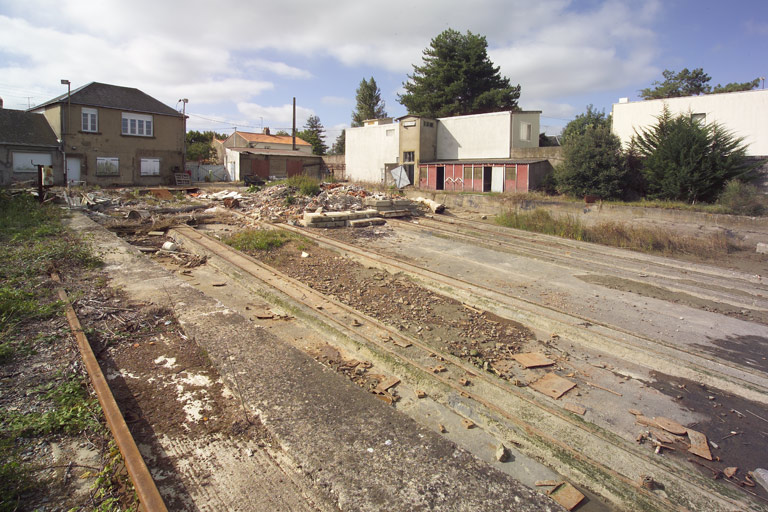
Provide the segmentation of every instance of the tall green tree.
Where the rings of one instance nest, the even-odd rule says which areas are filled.
[[[639,91],[641,97],[646,100],[688,96],[705,94],[744,91],[753,89],[758,86],[760,79],[758,78],[749,82],[740,83],[734,82],[723,86],[719,84],[713,88],[709,84],[711,77],[700,68],[692,70],[685,68],[679,72],[665,70],[662,74],[665,80],[653,82],[652,87],[646,88]]]
[[[320,121],[318,116],[313,115],[308,118],[303,130],[299,131],[296,135],[312,145],[312,150],[313,154],[321,156],[326,154],[328,148],[324,140],[325,129]]]
[[[509,79],[500,75],[499,68],[493,65],[487,54],[487,42],[485,37],[469,32],[464,34],[452,29],[448,29],[432,39],[429,47],[423,50],[423,64],[419,66],[413,65],[414,73],[408,76],[408,81],[403,84],[406,92],[398,96],[398,101],[405,106],[410,114],[432,117],[439,117],[518,109],[517,101],[520,95],[520,85],[512,86]]]
[[[363,121],[367,119],[378,119],[388,117],[385,108],[385,104],[381,97],[381,92],[372,76],[369,80],[362,79],[356,92],[356,108],[352,115],[352,127],[356,127],[363,126]]]
[[[625,195],[628,179],[628,169],[619,138],[611,132],[611,119],[602,112],[598,112],[589,104],[586,113],[578,116],[565,127],[563,135],[563,163],[556,167],[554,177],[557,189],[562,193],[576,196],[597,195],[604,199],[619,198]]]
[[[186,156],[187,160],[200,162],[210,160],[214,155],[214,150],[212,146],[212,141],[214,138],[222,140],[228,137],[224,134],[219,134],[213,131],[200,132],[195,130],[191,130],[186,133]]]
[[[685,114],[673,116],[666,106],[654,126],[636,133],[632,140],[641,158],[642,172],[646,183],[647,197],[655,199],[665,199],[686,201],[690,203],[714,201],[730,179],[747,181],[753,178],[758,163],[752,162],[746,157],[746,147],[741,138],[736,137],[721,125],[715,123],[705,124]]]
[[[345,154],[345,136],[346,130],[342,130],[341,134],[337,138],[333,145],[331,150],[331,154],[337,155],[341,155]]]

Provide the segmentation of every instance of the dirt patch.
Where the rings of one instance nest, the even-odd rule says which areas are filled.
[[[735,488],[740,488],[739,481],[743,481],[747,472],[766,465],[765,455],[768,451],[768,415],[761,405],[689,380],[652,371],[651,375],[655,380],[646,384],[670,397],[687,409],[706,415],[706,420],[684,426],[703,433],[708,437],[712,456],[714,460],[710,461],[697,457],[684,450],[669,452],[670,456],[693,459],[722,472],[727,467],[739,467],[736,478],[728,479]],[[763,498],[768,498],[768,492],[758,485],[754,487],[745,486],[743,490],[754,493]],[[713,476],[713,472],[702,466],[694,464],[704,475]]]
[[[253,256],[324,294],[398,329],[405,334],[424,341],[487,370],[496,362],[510,359],[524,343],[534,338],[533,333],[520,324],[465,305],[460,302],[425,289],[404,276],[361,265],[317,246],[299,249],[296,242],[291,242],[278,249],[265,253],[254,253]],[[334,231],[348,236],[368,238],[377,235],[375,229],[350,229]],[[309,257],[301,257],[302,252],[308,253]]]
[[[764,372],[768,372],[768,338],[757,336],[738,336],[725,339],[712,340],[711,343],[716,346],[697,344],[693,345],[707,352],[717,357]]]
[[[672,291],[655,285],[613,276],[591,275],[577,275],[576,277],[585,282],[602,286],[612,289],[636,294],[647,297],[685,305],[706,311],[718,313],[737,318],[745,321],[756,322],[768,325],[768,312],[739,307],[698,297],[682,292]]]

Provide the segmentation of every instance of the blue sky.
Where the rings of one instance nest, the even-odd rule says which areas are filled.
[[[638,90],[661,78],[662,70],[702,67],[712,78],[711,84],[748,81],[768,74],[768,1],[618,0],[475,0],[390,0],[384,3],[360,0],[262,2],[245,0],[240,2],[117,0],[0,0],[0,94],[7,108],[27,108],[67,91],[59,80],[70,79],[74,88],[93,81],[136,87],[173,107],[187,97],[188,129],[230,131],[291,128],[291,99],[296,96],[299,128],[311,114],[317,115],[328,132],[329,145],[350,122],[359,80],[373,76],[381,89],[389,116],[406,114],[396,97],[414,64],[421,64],[421,52],[437,34],[449,27],[464,32],[468,30],[487,37],[490,58],[513,83],[522,85],[520,104],[523,109],[542,110],[542,128],[553,135],[590,103],[609,112],[620,96],[636,100]]]

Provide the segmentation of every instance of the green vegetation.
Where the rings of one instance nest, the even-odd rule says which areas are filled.
[[[238,233],[229,238],[225,242],[236,249],[242,251],[268,251],[276,249],[293,240],[306,243],[308,241],[303,237],[286,231],[278,230],[247,230]]]
[[[423,64],[419,66],[413,65],[414,72],[403,85],[405,92],[398,95],[398,100],[410,114],[428,117],[440,117],[518,109],[517,101],[520,95],[520,85],[512,86],[509,79],[500,75],[498,67],[493,65],[487,54],[487,38],[468,31],[464,34],[449,28],[431,40],[430,46],[423,51]]]
[[[363,126],[363,121],[370,119],[375,119],[386,118],[385,104],[381,97],[381,92],[374,78],[372,76],[370,80],[362,79],[356,92],[356,108],[352,115],[351,127],[358,127]]]
[[[190,161],[206,162],[212,160],[216,155],[212,143],[213,139],[224,140],[228,136],[224,134],[219,134],[212,131],[198,132],[200,131],[192,130],[186,133],[186,158]]]
[[[496,217],[496,223],[503,226],[605,245],[651,253],[659,253],[667,255],[677,254],[724,255],[733,249],[725,234],[720,233],[707,236],[688,237],[658,228],[635,227],[613,222],[587,226],[574,217],[555,218],[546,210],[539,209],[529,212],[519,212],[509,211]]]
[[[310,115],[303,129],[297,133],[297,137],[298,137],[312,145],[312,154],[321,156],[326,154],[328,149],[324,139],[325,128],[323,126],[318,116]]]
[[[740,83],[735,82],[724,85],[719,84],[713,88],[709,85],[711,77],[703,71],[703,67],[692,70],[685,68],[677,73],[671,70],[663,70],[664,81],[654,81],[651,87],[640,90],[638,95],[646,100],[688,96],[705,94],[744,91],[752,90],[759,85],[760,79],[758,78],[748,82]]]
[[[738,138],[717,123],[705,124],[688,115],[673,116],[665,106],[655,125],[636,134],[633,138],[633,143],[642,161],[641,171],[645,181],[646,197],[653,199],[667,199],[691,202],[715,202],[728,181],[735,179],[747,181],[753,178],[756,164],[748,161],[743,139]]]
[[[718,200],[718,206],[722,207],[725,211],[739,215],[756,216],[764,215],[768,213],[768,196],[760,191],[755,185],[746,184],[738,180],[731,180],[725,186]]]
[[[597,112],[589,105],[586,113],[579,116],[568,124],[563,133],[563,152],[564,162],[555,168],[554,177],[557,191],[575,196],[596,195],[605,199],[623,197],[628,175],[628,168],[625,157],[622,152],[620,139],[611,132],[610,118],[603,112]]]
[[[301,195],[308,196],[316,196],[320,191],[320,184],[318,180],[305,175],[296,175],[290,177],[285,181],[286,185],[299,191]]]

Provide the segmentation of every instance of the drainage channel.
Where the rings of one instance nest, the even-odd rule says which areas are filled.
[[[625,250],[620,251],[600,245],[598,249],[585,242],[577,243],[544,235],[529,235],[509,232],[509,228],[494,228],[486,224],[455,218],[450,219],[420,218],[417,223],[391,218],[392,223],[399,228],[417,231],[432,231],[493,249],[521,255],[563,266],[603,274],[623,276],[636,280],[639,273],[644,276],[640,282],[648,282],[674,292],[682,292],[707,300],[719,301],[733,306],[764,311],[768,310],[768,287],[757,277],[731,271],[669,260]],[[610,265],[606,264],[606,256],[610,256]]]
[[[399,378],[433,389],[435,396],[447,396],[446,404],[470,419],[500,433],[503,438],[534,458],[542,461],[574,482],[599,494],[623,509],[667,510],[678,508],[705,510],[729,510],[747,505],[739,500],[748,498],[671,460],[650,457],[635,445],[574,415],[547,404],[526,390],[518,389],[499,379],[487,375],[448,353],[436,352],[435,348],[385,325],[317,292],[311,288],[220,243],[187,227],[179,227],[170,234],[191,251],[208,256],[210,263],[269,301],[287,308],[304,320],[365,351],[394,370]],[[642,476],[650,474],[664,483],[665,489],[662,493],[650,491],[640,486]],[[445,370],[435,374],[435,355],[439,356]],[[470,388],[460,382],[470,374],[473,384]]]

